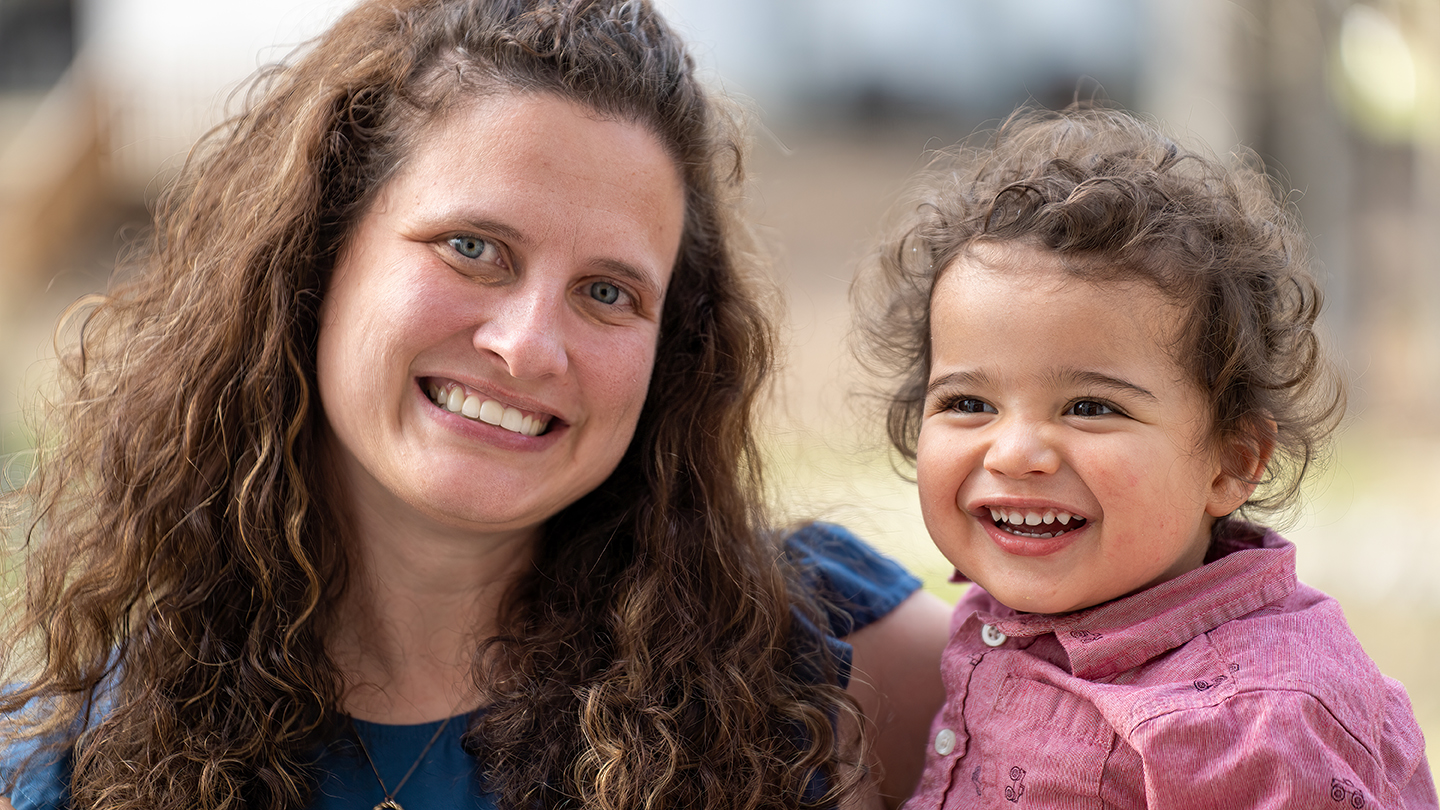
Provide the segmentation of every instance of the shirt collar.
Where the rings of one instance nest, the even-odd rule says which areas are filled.
[[[1072,614],[1022,614],[1000,605],[986,620],[1009,637],[1022,638],[1054,633],[1070,659],[1072,675],[1093,680],[1129,670],[1223,624],[1285,598],[1297,588],[1294,546],[1272,531],[1238,522],[1216,542],[1211,554],[1214,560],[1192,571],[1138,593]]]

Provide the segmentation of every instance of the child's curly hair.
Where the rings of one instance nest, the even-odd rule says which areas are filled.
[[[1143,278],[1188,312],[1179,329],[1174,355],[1209,401],[1212,438],[1225,452],[1225,472],[1250,481],[1257,459],[1274,450],[1245,511],[1275,513],[1295,506],[1303,478],[1344,414],[1345,388],[1313,329],[1321,307],[1321,291],[1308,269],[1304,236],[1295,217],[1254,154],[1241,154],[1229,165],[1177,143],[1153,124],[1120,110],[1077,106],[1058,112],[1021,108],[980,143],[940,153],[918,180],[898,224],[852,290],[858,321],[861,359],[873,372],[896,383],[887,395],[889,439],[905,458],[913,463],[930,369],[930,298],[938,278],[976,243],[1016,242],[1052,251],[1073,276],[1093,281]]]

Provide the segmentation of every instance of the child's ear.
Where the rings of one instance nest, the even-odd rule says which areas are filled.
[[[1277,425],[1272,419],[1264,418],[1242,436],[1232,440],[1220,449],[1219,469],[1213,481],[1207,507],[1207,514],[1218,518],[1229,515],[1242,506],[1250,498],[1263,476],[1276,445]]]

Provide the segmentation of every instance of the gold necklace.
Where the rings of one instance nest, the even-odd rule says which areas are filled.
[[[383,800],[375,805],[372,810],[405,810],[395,799],[395,798],[435,744],[452,718],[448,717],[440,725],[422,750],[417,758],[396,786],[393,792],[387,788],[371,756],[357,727],[351,722],[352,731],[384,794]]]

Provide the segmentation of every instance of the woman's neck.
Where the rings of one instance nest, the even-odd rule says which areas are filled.
[[[499,612],[512,583],[529,568],[538,530],[488,535],[454,529],[422,520],[394,520],[356,503],[350,524],[352,571],[328,650],[348,682],[343,708],[351,716],[380,723],[411,724],[441,719],[477,707],[479,699],[473,679],[475,655],[481,642],[495,634]]]

